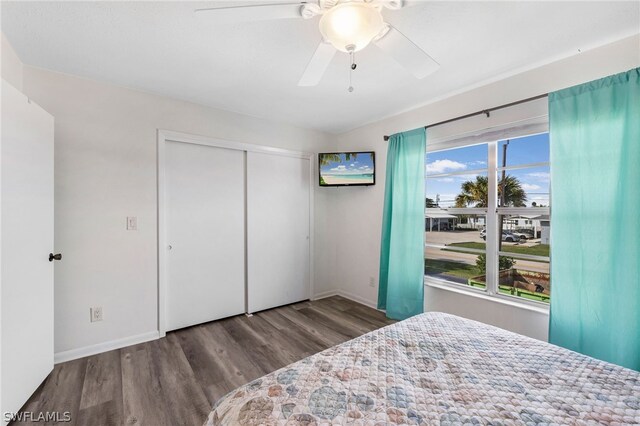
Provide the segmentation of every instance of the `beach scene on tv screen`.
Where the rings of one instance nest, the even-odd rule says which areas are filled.
[[[374,166],[373,153],[337,153],[335,154],[321,154],[320,159],[320,185],[326,185],[361,184],[374,184]]]

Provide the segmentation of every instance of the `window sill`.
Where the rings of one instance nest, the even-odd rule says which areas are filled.
[[[466,288],[461,285],[446,282],[447,281],[424,277],[424,285],[427,286],[443,290],[449,291],[468,296],[490,301],[496,303],[531,311],[546,315],[549,315],[549,306],[540,306],[537,302],[529,303],[511,299],[507,297],[491,296],[480,290],[474,290],[470,288]]]

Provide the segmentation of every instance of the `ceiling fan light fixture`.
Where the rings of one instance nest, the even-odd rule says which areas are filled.
[[[338,5],[325,12],[320,20],[319,25],[320,31],[324,39],[331,43],[336,49],[343,52],[358,51],[367,46],[381,31],[384,27],[384,21],[379,9],[369,4],[360,2],[346,2]]]

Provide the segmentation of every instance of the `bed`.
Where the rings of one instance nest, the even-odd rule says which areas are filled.
[[[425,313],[369,333],[304,359],[247,384],[219,400],[208,417],[206,425],[309,425],[336,424],[371,425],[552,425],[640,424],[640,373],[601,361],[555,346],[477,322],[442,313]]]

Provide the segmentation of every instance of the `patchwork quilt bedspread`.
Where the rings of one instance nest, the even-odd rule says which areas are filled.
[[[312,425],[335,424],[372,425],[625,425],[640,425],[640,373],[604,362],[494,327],[442,313],[426,313],[372,332],[297,362],[254,381],[230,393],[218,402],[208,417],[206,425]]]

